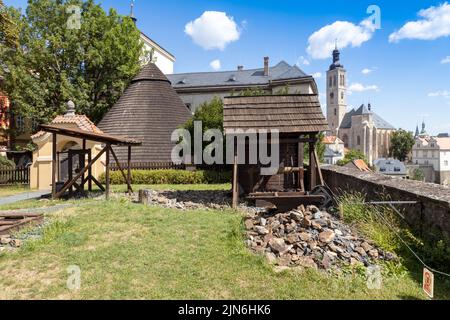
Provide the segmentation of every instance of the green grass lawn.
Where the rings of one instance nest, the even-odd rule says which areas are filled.
[[[252,254],[245,246],[242,235],[242,217],[234,211],[193,211],[185,212],[145,206],[119,200],[109,202],[89,200],[82,206],[48,214],[49,224],[42,239],[28,244],[16,253],[2,254],[0,258],[0,299],[421,299],[425,298],[420,285],[410,273],[406,272],[384,276],[382,290],[368,290],[366,280],[362,273],[354,272],[339,276],[329,276],[323,273],[312,271],[275,273],[265,260]],[[79,266],[81,270],[81,288],[78,292],[68,291],[66,284],[68,277],[67,268],[73,265]]]

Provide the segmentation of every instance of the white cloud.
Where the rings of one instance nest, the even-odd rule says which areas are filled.
[[[317,79],[323,78],[322,77],[322,73],[318,72],[317,72],[312,75],[312,76]]]
[[[214,70],[216,71],[221,69],[221,61],[218,59],[214,60],[210,62],[210,67]]]
[[[363,73],[361,74],[368,75],[374,71],[373,69],[366,68],[361,71]]]
[[[191,37],[196,44],[207,50],[217,49],[224,50],[229,43],[239,40],[240,36],[240,31],[233,17],[227,16],[226,12],[209,11],[205,11],[199,18],[186,24],[185,29],[185,33]]]
[[[441,37],[446,37],[450,35],[450,4],[446,2],[437,7],[433,6],[427,9],[419,10],[418,16],[423,19],[408,22],[397,31],[391,34],[389,38],[389,42],[398,42],[403,39],[434,40]]]
[[[441,64],[449,64],[450,62],[450,56],[448,56],[446,57],[441,60]]]
[[[438,91],[429,93],[428,96],[429,97],[439,97],[450,98],[450,91],[444,90],[440,91]]]
[[[354,92],[358,92],[373,91],[379,91],[379,87],[376,85],[370,85],[364,86],[363,84],[359,83],[352,83],[347,89],[350,94]]]
[[[308,61],[304,56],[300,56],[297,60],[296,64],[299,66],[303,65],[308,66],[310,65],[309,59]]]
[[[337,21],[331,24],[325,26],[311,35],[308,40],[307,53],[314,59],[322,59],[329,58],[335,47],[336,41],[340,50],[349,46],[354,47],[360,47],[365,42],[371,39],[373,34],[375,31],[375,27],[370,20],[364,20],[359,24],[357,25],[347,21]]]

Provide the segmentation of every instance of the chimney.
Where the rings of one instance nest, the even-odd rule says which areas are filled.
[[[264,76],[269,76],[269,57],[264,57]]]
[[[240,65],[238,66],[237,67],[238,72],[239,71],[243,71],[244,67],[245,66]]]

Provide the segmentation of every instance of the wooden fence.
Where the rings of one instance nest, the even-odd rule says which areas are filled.
[[[25,185],[29,185],[30,181],[30,166],[26,166],[28,167],[19,167],[14,169],[10,168],[0,168],[0,185],[14,185],[18,184]]]
[[[168,169],[185,170],[185,165],[177,165],[173,163],[163,162],[133,162],[135,163],[131,163],[131,169],[134,170],[163,170]],[[119,167],[114,163],[115,164],[111,164],[111,170],[114,171],[118,171]],[[121,163],[120,166],[124,169],[128,169],[128,164],[126,163]]]

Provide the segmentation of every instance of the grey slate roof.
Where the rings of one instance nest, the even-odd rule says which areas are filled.
[[[371,111],[363,104],[358,109],[354,109],[349,112],[345,115],[340,127],[340,128],[345,129],[350,129],[352,126],[352,117],[357,115],[372,114],[375,127],[379,129],[384,129],[393,130],[397,129],[379,116],[375,113]]]
[[[174,145],[171,141],[171,133],[182,125],[192,116],[165,76],[155,64],[149,62],[133,80],[117,103],[112,107],[99,124],[99,128],[105,133],[132,138],[143,141],[143,145],[132,149],[132,162],[171,162],[171,152]],[[127,160],[127,148],[114,147],[120,162],[125,164]]]
[[[228,86],[245,85],[262,85],[267,84],[271,81],[283,80],[301,78],[308,78],[309,76],[296,66],[290,66],[286,61],[282,61],[275,66],[269,68],[269,77],[264,76],[264,68],[257,69],[211,72],[189,73],[173,74],[167,76],[175,89],[195,87]]]

